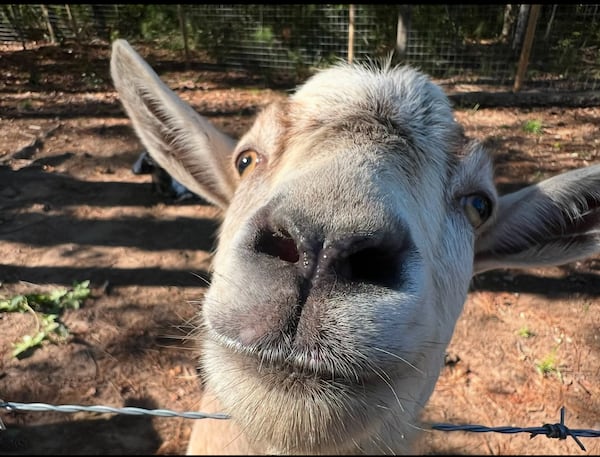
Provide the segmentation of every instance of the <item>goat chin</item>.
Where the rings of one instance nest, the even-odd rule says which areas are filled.
[[[256,453],[245,438],[238,425],[233,421],[225,419],[223,420],[212,420],[200,419],[204,423],[196,424],[192,429],[186,453],[188,455],[256,455]],[[220,404],[214,395],[209,391],[205,390],[202,394],[202,398],[198,408],[201,412],[212,413],[222,412]]]
[[[404,440],[394,440],[395,443],[403,442],[403,446],[394,448],[384,447],[383,440],[369,439],[366,431],[362,431],[362,438],[366,438],[365,446],[360,444],[360,439],[358,435],[349,438],[346,442],[328,446],[322,444],[318,446],[310,446],[307,435],[303,436],[305,440],[292,449],[287,447],[277,440],[272,440],[265,442],[255,439],[247,439],[250,435],[238,421],[230,420],[217,420],[203,419],[193,427],[186,453],[188,455],[263,455],[268,454],[329,455],[336,454],[347,455],[370,454],[402,454],[411,453],[419,450],[419,443],[414,441],[414,437],[419,433],[419,427],[415,426],[409,428],[408,434],[403,436]],[[223,408],[215,395],[208,390],[204,390],[199,409],[205,412],[221,412]]]
[[[491,157],[481,143],[465,138],[443,90],[422,73],[408,66],[341,64],[315,74],[286,99],[262,109],[249,131],[237,140],[228,136],[177,96],[124,39],[113,42],[110,74],[134,129],[154,162],[184,187],[224,210],[213,262],[212,282],[205,295],[198,325],[204,328],[199,356],[206,389],[202,397],[201,410],[231,414],[231,420],[197,420],[189,445],[188,453],[410,453],[419,414],[431,394],[474,273],[496,268],[559,265],[600,252],[600,165],[571,170],[501,197],[496,190]],[[298,394],[303,381],[306,391]]]

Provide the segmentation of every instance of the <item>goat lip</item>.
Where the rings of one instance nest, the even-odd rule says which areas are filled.
[[[246,355],[248,361],[254,364],[256,371],[262,375],[270,375],[288,382],[299,381],[337,383],[339,384],[350,385],[362,384],[369,376],[367,372],[360,366],[350,366],[346,364],[342,366],[338,363],[333,362],[330,357],[325,356],[317,357],[304,354],[288,356],[267,354],[260,354]]]
[[[257,366],[257,372],[261,375],[267,375],[279,379],[283,382],[294,382],[335,383],[341,385],[353,385],[362,384],[364,380],[359,374],[355,373],[354,377],[350,377],[348,373],[343,372],[339,370],[331,370],[322,366],[302,365],[287,363],[271,363],[267,364],[263,363]]]
[[[277,349],[265,350],[255,347],[244,346],[235,340],[219,335],[212,341],[238,359],[242,366],[255,370],[262,375],[275,376],[284,380],[301,380],[299,379],[318,381],[337,382],[349,385],[363,384],[367,379],[373,377],[372,373],[359,363],[353,364],[349,362],[340,365],[339,360],[336,361],[334,356],[317,350],[307,351]]]
[[[266,365],[273,370],[292,375],[316,377],[333,377],[334,373],[325,363],[312,359],[306,360],[276,360]]]

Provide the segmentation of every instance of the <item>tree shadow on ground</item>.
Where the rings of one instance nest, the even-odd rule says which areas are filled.
[[[541,295],[551,299],[560,299],[575,295],[582,296],[600,296],[600,275],[592,272],[579,272],[567,269],[564,277],[549,277],[522,270],[503,269],[490,271],[477,275],[472,279],[471,291],[480,290],[495,292],[527,293]]]

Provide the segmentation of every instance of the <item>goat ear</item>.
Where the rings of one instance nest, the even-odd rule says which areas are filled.
[[[600,164],[567,172],[501,197],[498,202],[496,218],[483,233],[478,236],[475,243],[474,273],[497,268],[559,265],[587,257],[600,252]]]
[[[112,42],[111,75],[124,107],[139,138],[154,160],[172,176],[190,190],[223,208],[227,206],[235,189],[236,178],[230,158],[236,143],[233,139],[221,132],[180,98],[162,82],[154,71],[125,40],[119,39]]]

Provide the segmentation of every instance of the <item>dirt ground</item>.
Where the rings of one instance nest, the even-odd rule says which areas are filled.
[[[0,399],[10,402],[144,407],[193,412],[197,407],[196,360],[192,342],[186,337],[210,276],[208,271],[219,211],[198,198],[178,201],[155,191],[150,175],[134,175],[130,168],[143,150],[122,110],[108,76],[108,44],[85,45],[1,47],[0,59],[0,298],[72,286],[73,281],[91,280],[92,294],[80,309],[67,311],[60,317],[70,332],[64,342],[46,343],[23,359],[11,358],[12,343],[36,330],[36,321],[30,313],[0,313]],[[581,451],[573,439],[559,440],[524,433],[512,434],[431,431],[427,424],[438,423],[533,427],[559,422],[559,408],[566,407],[566,424],[573,429],[600,430],[600,256],[560,267],[530,270],[501,270],[476,276],[448,353],[448,362],[426,411],[424,440],[429,454],[600,454],[600,439],[580,438],[588,451]],[[568,169],[600,162],[600,108],[473,108],[456,110],[469,136],[486,139],[496,161],[499,190],[504,193]],[[0,454],[183,454],[192,419],[83,413],[0,411],[0,418],[8,430],[0,431]],[[237,136],[250,126],[256,110],[285,93],[284,89],[269,89],[261,80],[239,71],[224,72],[207,63],[197,63],[186,69],[180,56],[138,48],[173,89],[227,133]],[[531,134],[522,127],[529,121],[541,121],[541,132]]]

